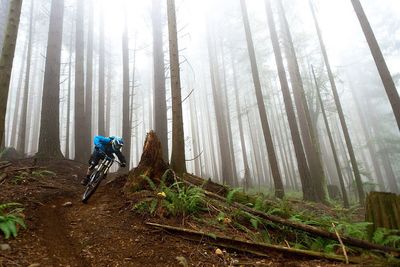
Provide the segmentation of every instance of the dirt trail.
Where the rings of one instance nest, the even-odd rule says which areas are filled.
[[[12,246],[10,250],[0,251],[0,266],[28,266],[32,264],[39,264],[34,266],[164,266],[184,266],[185,261],[190,266],[227,266],[234,263],[254,266],[332,266],[318,261],[287,261],[281,258],[268,259],[256,258],[250,255],[237,254],[233,252],[226,252],[223,257],[215,255],[215,247],[201,243],[197,243],[172,236],[165,232],[147,227],[144,219],[130,211],[132,206],[121,193],[121,183],[103,183],[87,204],[82,204],[80,200],[84,189],[78,182],[84,171],[85,166],[69,161],[63,161],[50,164],[46,163],[46,168],[58,173],[53,177],[44,177],[27,179],[20,184],[16,184],[11,180],[0,185],[0,203],[15,201],[22,203],[25,207],[27,230],[21,230],[17,239],[5,240],[0,237],[0,243],[6,243]],[[30,163],[22,162],[22,166]]]

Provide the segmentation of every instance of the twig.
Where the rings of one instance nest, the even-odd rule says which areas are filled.
[[[344,256],[346,260],[346,264],[349,264],[349,262],[347,254],[346,249],[338,232],[336,229],[336,227],[334,223],[332,223],[333,228],[337,236],[339,242],[341,246]]]

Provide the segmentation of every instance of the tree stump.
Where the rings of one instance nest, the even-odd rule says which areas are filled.
[[[150,188],[150,186],[145,178],[146,177],[153,181],[156,185],[160,183],[161,178],[167,169],[169,169],[169,165],[163,160],[163,156],[161,143],[156,135],[154,131],[150,131],[147,135],[144,143],[143,152],[139,163],[137,167],[133,169],[129,172],[127,181],[124,187],[124,190],[127,194]]]
[[[369,233],[370,237],[377,228],[382,227],[390,229],[395,229],[400,230],[400,196],[393,193],[379,192],[370,192],[367,197],[366,206],[366,221],[374,223],[369,229]]]

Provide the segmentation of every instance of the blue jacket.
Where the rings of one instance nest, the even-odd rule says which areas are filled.
[[[117,156],[120,161],[125,163],[126,162],[125,158],[121,152],[120,150],[115,150],[112,145],[112,143],[113,137],[95,136],[94,139],[95,150],[100,150],[104,152],[108,156],[112,158],[114,158],[113,154],[116,154]]]

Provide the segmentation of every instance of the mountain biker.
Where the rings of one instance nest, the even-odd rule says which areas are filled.
[[[86,176],[82,179],[81,184],[86,186],[90,179],[90,175],[91,175],[94,169],[98,164],[101,158],[103,160],[107,156],[111,158],[114,158],[114,154],[117,156],[121,163],[120,166],[122,167],[126,167],[126,161],[125,156],[121,153],[120,149],[121,149],[124,143],[122,138],[117,136],[103,137],[105,136],[94,136],[94,143],[95,147],[93,152],[89,160],[89,165]]]

